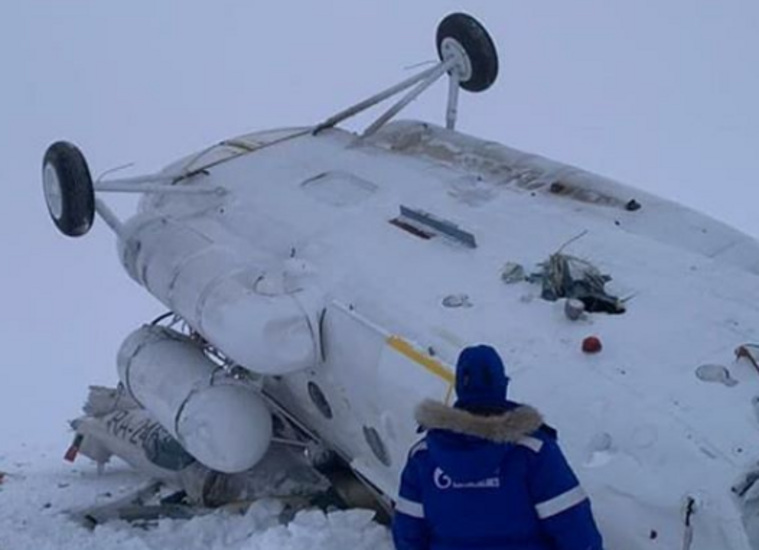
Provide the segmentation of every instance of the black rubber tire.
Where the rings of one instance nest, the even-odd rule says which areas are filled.
[[[441,47],[443,40],[448,37],[457,40],[465,50],[470,61],[472,69],[472,73],[468,81],[460,81],[460,87],[468,91],[475,92],[483,91],[490,87],[496,79],[498,74],[498,59],[495,44],[483,26],[475,18],[463,13],[454,13],[445,17],[438,26],[436,36],[436,43],[439,56],[443,60]]]
[[[56,226],[63,234],[73,237],[81,236],[88,232],[93,223],[95,211],[95,199],[92,178],[86,161],[80,150],[73,144],[63,141],[58,141],[49,146],[44,156],[43,163],[43,184],[45,188],[45,197],[49,213]],[[54,184],[47,180],[51,177],[47,170],[53,170],[57,179],[58,203],[52,206],[48,186]]]

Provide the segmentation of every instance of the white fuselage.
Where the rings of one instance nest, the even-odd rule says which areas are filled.
[[[683,534],[681,503],[690,495],[698,500],[692,549],[747,550],[739,509],[731,502],[730,486],[759,455],[759,439],[750,399],[759,392],[759,375],[743,362],[734,362],[733,349],[757,338],[759,323],[759,247],[754,240],[705,216],[615,182],[498,145],[423,124],[395,122],[365,141],[345,131],[261,133],[236,139],[166,169],[172,173],[207,166],[207,171],[175,184],[224,187],[224,195],[149,196],[125,229],[119,246],[128,273],[233,361],[266,377],[265,392],[353,464],[354,468],[387,495],[394,495],[407,450],[418,437],[412,411],[425,396],[450,402],[453,365],[462,346],[485,342],[501,351],[511,382],[511,398],[535,405],[559,432],[562,446],[589,494],[609,548],[649,548],[653,530],[662,549],[680,546]],[[566,251],[588,260],[613,277],[609,289],[631,298],[623,315],[592,314],[574,323],[563,315],[562,304],[541,300],[539,284],[502,282],[501,269],[507,261],[522,263],[529,272],[570,239],[583,233]],[[428,213],[475,237],[476,247],[441,233],[426,239],[393,224],[402,206]],[[700,381],[695,368],[708,363],[726,364],[739,384],[731,387]],[[580,353],[580,341],[591,333],[600,337],[605,349],[593,356]],[[451,295],[467,295],[461,308],[442,305]],[[633,212],[624,207],[633,198],[643,207]]]

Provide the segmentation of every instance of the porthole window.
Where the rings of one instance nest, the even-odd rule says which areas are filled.
[[[389,454],[385,445],[376,429],[364,425],[363,431],[366,441],[375,456],[384,466],[391,466],[391,460]]]
[[[325,418],[330,419],[334,416],[329,403],[320,387],[315,382],[308,382],[308,393],[312,402],[317,409]]]

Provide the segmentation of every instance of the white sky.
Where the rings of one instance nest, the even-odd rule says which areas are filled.
[[[4,293],[0,332],[3,355],[0,388],[0,450],[16,435],[34,441],[64,430],[63,420],[74,415],[89,382],[114,382],[116,350],[127,332],[163,309],[124,275],[117,261],[113,238],[102,222],[84,239],[70,240],[57,234],[45,210],[40,181],[41,158],[48,143],[62,138],[76,142],[88,157],[93,174],[127,162],[137,162],[137,171],[150,172],[187,153],[234,134],[272,127],[309,124],[411,74],[404,67],[435,58],[434,33],[438,21],[451,10],[469,11],[486,25],[501,50],[500,80],[483,95],[461,94],[459,129],[592,170],[697,208],[754,235],[759,235],[759,220],[755,216],[759,182],[754,164],[759,152],[759,3],[754,0],[638,0],[631,2],[544,0],[477,1],[417,0],[278,2],[228,1],[97,2],[81,0],[5,1],[0,14],[0,181],[6,196],[0,203],[0,280]],[[441,84],[411,106],[404,116],[442,122],[446,88]],[[14,416],[22,406],[27,422],[17,423]]]

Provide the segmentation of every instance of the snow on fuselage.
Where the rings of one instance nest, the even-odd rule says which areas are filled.
[[[759,323],[759,247],[753,239],[703,215],[629,187],[547,160],[425,124],[394,122],[364,141],[343,130],[248,135],[166,169],[211,164],[205,173],[176,184],[222,186],[226,195],[147,197],[121,247],[128,272],[130,239],[148,219],[165,218],[174,226],[204,236],[205,245],[239,253],[241,265],[272,286],[271,293],[308,294],[300,303],[319,353],[311,366],[268,379],[266,392],[351,461],[359,472],[392,497],[408,448],[418,437],[411,413],[424,396],[449,401],[452,366],[461,347],[484,341],[500,350],[511,378],[510,397],[536,406],[559,432],[564,449],[591,498],[608,547],[649,548],[653,538],[663,548],[681,546],[684,528],[682,505],[689,496],[696,500],[693,549],[748,549],[739,513],[729,490],[740,474],[759,457],[752,398],[759,393],[759,375],[747,361],[735,361],[733,351],[739,344],[756,340]],[[562,303],[541,300],[539,284],[502,282],[501,271],[505,262],[521,262],[529,272],[580,233],[564,252],[587,259],[614,279],[606,286],[618,296],[632,296],[623,315],[592,313],[575,322],[564,317]],[[390,222],[399,217],[401,206],[431,215],[475,237],[476,248],[457,238],[434,233],[429,239]],[[724,364],[738,384],[731,386],[698,380],[695,369],[704,364]],[[226,328],[259,342],[260,319]],[[594,356],[581,353],[581,340],[590,334],[600,337],[604,349]],[[451,295],[467,295],[459,307],[445,307],[444,300]],[[248,368],[277,375],[263,365],[243,364]],[[252,282],[249,293],[270,295]],[[624,208],[633,199],[642,206],[637,210]],[[187,257],[173,269],[190,269]],[[285,337],[270,346],[287,346]],[[170,298],[156,294],[171,308]]]

